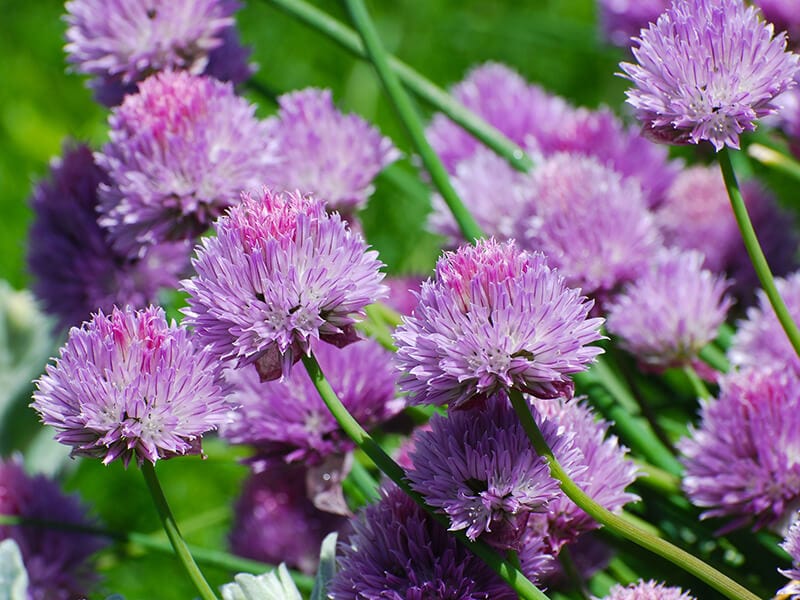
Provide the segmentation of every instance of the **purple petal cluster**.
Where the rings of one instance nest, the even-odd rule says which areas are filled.
[[[240,46],[235,28],[234,15],[240,4],[232,0],[73,0],[66,3],[68,29],[66,49],[69,61],[77,72],[93,76],[89,83],[100,103],[112,106],[119,104],[126,93],[134,92],[136,83],[156,72],[170,70],[184,70],[196,75],[205,73],[236,84],[250,76],[252,69],[247,63],[249,51]]]
[[[101,205],[101,225],[107,228],[115,247],[128,255],[136,255],[145,246],[167,240],[191,238],[207,230],[212,221],[237,201],[242,190],[259,189],[267,166],[274,160],[266,124],[256,119],[254,106],[234,94],[233,86],[209,77],[192,75],[185,72],[165,72],[151,77],[140,84],[138,94],[129,95],[109,116],[110,140],[96,156],[97,164],[108,172],[110,183],[100,185]]]
[[[255,369],[227,369],[226,378],[233,388],[227,400],[240,408],[232,415],[232,422],[221,427],[221,435],[233,444],[247,444],[255,447],[256,455],[247,461],[258,472],[287,462],[301,462],[307,465],[319,465],[325,457],[335,453],[343,454],[354,447],[325,405],[305,369],[296,369],[281,381],[261,382]],[[404,408],[404,401],[395,397],[395,371],[391,354],[372,340],[366,339],[340,349],[328,344],[312,344],[314,353],[327,379],[344,405],[359,423],[368,428],[387,420]]]
[[[83,533],[48,527],[0,525],[0,540],[13,539],[19,547],[29,579],[28,595],[30,599],[67,600],[84,596],[95,578],[90,560],[91,555],[104,547],[105,543],[101,538]],[[78,497],[65,495],[55,482],[41,475],[32,477],[26,474],[20,461],[16,459],[0,460],[0,514],[35,519],[40,519],[78,526],[91,526],[95,524],[88,516],[88,510]]]
[[[677,587],[669,587],[661,583],[657,583],[651,580],[646,582],[642,581],[638,583],[625,586],[618,584],[611,588],[604,600],[697,600],[692,596]]]
[[[747,319],[738,322],[738,327],[728,351],[728,357],[733,365],[742,369],[757,369],[768,367],[777,369],[789,368],[800,377],[800,361],[777,318],[773,309],[763,290],[758,290],[758,305],[747,309]],[[787,306],[790,315],[797,323],[800,318],[800,273],[796,273],[787,278],[780,278],[775,281],[777,289]]]
[[[32,406],[45,424],[55,427],[57,441],[72,447],[72,455],[101,458],[105,465],[120,458],[126,466],[134,459],[139,465],[178,455],[201,453],[201,436],[227,420],[228,409],[215,355],[207,348],[197,348],[185,328],[167,322],[162,308],[149,307],[140,311],[115,309],[109,316],[99,312],[79,329],[73,327],[56,363],[47,366],[46,373],[36,383]]]
[[[615,45],[628,48],[631,44],[631,38],[638,35],[642,27],[646,27],[648,23],[656,21],[658,17],[670,4],[669,0],[599,0],[599,15],[601,26],[606,38]]]
[[[339,569],[330,584],[328,592],[333,600],[385,599],[390,600],[424,600],[430,598],[440,598],[450,600],[514,600],[517,596],[485,563],[462,545],[400,489],[395,487],[383,492],[379,502],[365,508],[353,525],[354,532],[339,548]]]
[[[551,477],[546,463],[533,448],[506,395],[501,393],[488,398],[481,407],[470,410],[450,411],[448,417],[435,415],[431,421],[431,430],[417,434],[411,457],[414,467],[407,475],[412,487],[423,496],[428,505],[447,515],[452,531],[465,530],[466,536],[473,541],[480,538],[499,548],[513,548],[524,530],[530,513],[548,511],[548,504],[559,492],[558,483]]]
[[[696,359],[700,349],[716,337],[718,329],[725,320],[732,301],[725,293],[728,284],[724,278],[702,268],[704,257],[700,252],[671,250],[663,252],[648,271],[611,302],[607,315],[608,332],[621,337],[621,345],[643,363],[649,366],[662,368],[689,364]]]
[[[793,568],[784,570],[779,568],[780,572],[787,577],[794,580],[800,580],[800,520],[795,514],[795,519],[786,534],[785,539],[781,546],[789,555],[792,560]]]
[[[350,230],[337,213],[327,215],[323,202],[295,193],[274,193],[265,189],[262,195],[254,197],[244,194],[242,201],[216,222],[216,237],[204,238],[193,263],[197,274],[182,284],[189,294],[187,316],[202,343],[210,345],[223,360],[235,359],[238,367],[255,364],[262,381],[288,376],[293,364],[310,351],[311,339],[319,339],[341,347],[358,339],[353,325],[365,306],[386,296],[376,251],[368,251],[362,236]]]
[[[571,395],[572,383],[568,375],[585,369],[602,350],[588,344],[601,338],[599,331],[602,319],[587,318],[592,306],[578,291],[567,287],[562,277],[547,266],[544,254],[522,252],[511,242],[501,243],[491,239],[444,254],[437,263],[435,280],[423,283],[418,307],[395,332],[398,365],[404,373],[399,382],[413,404],[448,404],[452,407],[462,406],[477,396],[485,396],[513,387],[542,398]]]
[[[577,288],[601,302],[625,283],[640,276],[661,246],[661,239],[640,187],[636,182],[603,165],[596,159],[587,156],[558,153],[538,164],[533,176],[536,198],[531,215],[524,221],[521,244],[526,248],[542,251],[548,258],[549,263],[565,277],[567,285]]]
[[[719,151],[725,146],[739,148],[739,133],[755,130],[755,120],[777,111],[772,99],[793,85],[798,68],[798,56],[786,51],[786,34],[773,35],[773,26],[763,23],[755,7],[746,7],[742,0],[675,0],[670,8],[640,34],[632,51],[637,63],[621,63],[622,71],[636,86],[627,92],[629,102],[635,109],[646,130],[653,138],[670,143],[699,143],[707,139]]]
[[[312,574],[316,571],[320,546],[325,536],[332,531],[341,530],[347,522],[343,517],[319,510],[307,497],[305,480],[306,470],[301,467],[280,466],[261,473],[251,475],[244,483],[241,494],[234,507],[235,519],[230,536],[230,545],[235,554],[248,558],[272,564],[285,562],[289,567],[298,569],[307,574]]]
[[[731,517],[730,529],[743,526],[751,522],[757,527],[770,526],[788,517],[788,512],[800,499],[800,383],[795,375],[784,370],[749,370],[730,375],[722,380],[720,398],[702,402],[700,427],[690,430],[690,436],[679,443],[686,469],[683,487],[693,504],[706,509],[702,517]]]
[[[379,131],[358,115],[341,113],[334,105],[331,91],[310,88],[279,96],[279,114],[268,121],[270,135],[275,141],[278,161],[267,170],[264,181],[273,189],[301,189],[326,202],[328,209],[338,211],[349,217],[365,205],[373,190],[372,181],[382,169],[399,158],[400,154],[389,139],[381,135]]]
[[[423,280],[422,276],[410,275],[404,276],[388,276],[384,281],[389,290],[388,297],[385,302],[388,306],[402,315],[406,315],[411,314],[418,304],[418,293],[422,284]]]
[[[34,190],[31,201],[34,217],[29,233],[28,264],[34,278],[33,291],[47,312],[57,317],[60,330],[79,324],[97,310],[110,311],[114,305],[142,308],[156,299],[158,289],[176,287],[181,272],[188,268],[189,248],[185,243],[163,244],[150,248],[141,258],[129,258],[114,251],[97,221],[98,185],[108,182],[106,175],[95,163],[90,149],[85,144],[66,149],[63,157],[51,163],[50,178],[39,183]]]

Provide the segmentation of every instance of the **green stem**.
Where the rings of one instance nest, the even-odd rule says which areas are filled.
[[[583,600],[591,600],[591,594],[573,559],[568,545],[564,545],[557,556],[567,578],[567,581],[571,583],[573,587]]]
[[[375,464],[383,472],[417,503],[432,515],[433,519],[447,527],[447,519],[436,513],[426,505],[422,496],[413,490],[406,479],[404,470],[384,451],[350,414],[326,379],[316,359],[313,355],[302,357],[303,363],[317,391],[343,431]],[[455,538],[480,558],[502,578],[525,600],[549,600],[547,596],[535,586],[515,567],[482,542],[469,542],[463,532],[454,532]]]
[[[762,287],[774,310],[776,315],[796,353],[800,356],[800,333],[777,289],[773,276],[757,238],[746,208],[731,162],[729,151],[726,147],[718,154],[720,165],[734,214],[747,250]]]
[[[724,595],[732,600],[758,600],[756,596],[742,586],[691,554],[644,530],[606,509],[597,503],[575,484],[557,460],[542,434],[532,415],[530,404],[518,390],[512,390],[510,394],[512,404],[534,448],[548,463],[552,476],[559,481],[562,491],[581,509],[613,533],[625,538],[666,559],[702,580]]]
[[[517,145],[492,126],[457,101],[453,97],[412,68],[394,57],[388,56],[388,63],[391,68],[409,89],[418,97],[446,115],[484,144],[506,160],[519,171],[528,172],[533,166],[533,160]],[[303,0],[269,0],[273,5],[327,36],[346,50],[359,57],[366,59],[367,54],[357,34],[334,18]]]
[[[800,163],[792,158],[782,153],[761,144],[751,144],[747,150],[748,155],[764,165],[774,168],[779,171],[796,179],[800,179]]]
[[[483,237],[483,233],[474,218],[461,201],[451,183],[446,169],[426,139],[422,122],[407,93],[396,74],[389,65],[388,58],[372,21],[362,0],[344,0],[354,25],[361,37],[367,53],[383,86],[401,121],[405,127],[433,183],[453,215],[465,239],[473,241]]]
[[[354,460],[351,468],[350,475],[361,493],[369,503],[378,501],[380,497],[377,491],[377,483],[366,469],[358,460]]]
[[[704,382],[697,373],[695,369],[690,365],[684,366],[683,371],[690,383],[695,394],[698,398],[706,400],[712,397],[710,392]]]
[[[730,364],[724,352],[717,347],[714,343],[709,343],[700,350],[699,355],[700,359],[716,370],[722,373],[727,373],[730,369]]]
[[[217,600],[214,592],[203,576],[179,531],[177,524],[173,516],[156,475],[154,465],[148,461],[144,461],[141,469],[165,531],[174,550],[184,568],[200,593],[203,600]]]
[[[667,494],[680,494],[680,479],[674,475],[664,470],[643,461],[634,459],[635,464],[643,476],[637,479],[637,482],[654,490]]]

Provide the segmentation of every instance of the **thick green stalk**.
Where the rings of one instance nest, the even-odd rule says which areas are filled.
[[[637,479],[637,483],[659,492],[666,494],[681,494],[680,483],[680,479],[674,475],[646,462],[634,459],[634,462],[642,475]]]
[[[418,97],[443,113],[507,161],[519,171],[528,172],[533,166],[533,160],[517,145],[492,126],[462,105],[446,92],[409,66],[392,56],[388,56],[388,64],[406,86],[410,90]],[[269,0],[273,5],[327,36],[346,50],[359,57],[367,59],[367,54],[361,41],[356,33],[329,15],[303,0]]]
[[[154,465],[148,461],[143,462],[142,471],[164,529],[171,544],[182,565],[197,588],[203,600],[217,600],[215,593],[205,579],[195,561],[186,543],[182,537],[168,504],[155,472]]]
[[[777,289],[773,276],[757,238],[746,208],[731,162],[729,151],[726,147],[718,154],[720,165],[734,214],[747,250],[762,287],[770,302],[776,315],[796,353],[800,356],[800,333]]]
[[[327,407],[345,433],[376,465],[384,473],[417,503],[430,513],[433,518],[447,527],[447,520],[441,515],[436,514],[425,503],[423,498],[409,486],[404,470],[384,451],[350,414],[326,379],[316,359],[313,355],[302,357],[303,363],[313,383]],[[488,546],[480,542],[469,542],[463,532],[456,532],[455,537],[471,551],[480,558],[502,578],[525,600],[549,600],[547,596],[535,586],[515,567],[500,556]]]
[[[434,185],[449,208],[465,239],[473,241],[483,237],[483,233],[474,218],[461,201],[451,183],[446,169],[426,139],[422,122],[407,93],[396,74],[390,67],[387,56],[377,32],[362,0],[344,0],[354,25],[361,37],[366,51],[398,116],[405,127]]]
[[[769,166],[785,174],[800,180],[800,162],[772,148],[759,144],[751,144],[747,149],[748,155],[764,165]]]
[[[610,531],[670,561],[708,584],[731,600],[757,600],[758,597],[742,586],[691,554],[656,536],[613,513],[597,503],[575,484],[553,454],[532,415],[530,404],[518,390],[512,390],[510,394],[512,404],[534,448],[548,463],[552,476],[558,481],[563,492],[582,510]]]
[[[350,475],[360,492],[368,502],[374,502],[380,499],[377,490],[377,483],[366,469],[358,460],[354,460],[351,468]]]
[[[722,373],[727,373],[730,369],[730,364],[724,352],[717,347],[714,343],[709,343],[700,350],[699,354],[699,358],[716,370]]]
[[[690,365],[686,365],[683,369],[686,376],[689,381],[696,396],[701,399],[707,399],[711,398],[711,394],[704,382],[699,376],[694,368]]]

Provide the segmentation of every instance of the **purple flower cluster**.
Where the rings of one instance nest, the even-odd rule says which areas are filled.
[[[109,183],[100,185],[101,213],[100,224],[106,228],[116,248],[130,256],[136,256],[146,246],[169,240],[192,238],[206,231],[213,220],[238,201],[241,191],[257,189],[263,184],[266,166],[275,161],[266,124],[256,119],[254,106],[234,94],[232,86],[209,77],[195,76],[185,72],[165,72],[151,77],[140,84],[138,93],[129,96],[109,116],[110,140],[96,156],[97,164],[108,172]]]
[[[514,244],[483,240],[472,246],[461,247],[458,251],[444,254],[437,263],[435,280],[423,283],[418,307],[395,332],[399,367],[405,372],[399,382],[413,404],[448,404],[452,407],[464,406],[477,396],[486,397],[502,389],[515,388],[542,398],[552,398],[571,393],[573,384],[568,375],[585,369],[602,350],[588,344],[601,338],[599,331],[602,319],[587,318],[592,306],[577,290],[567,288],[563,278],[548,267],[542,254],[519,251]]]
[[[96,536],[63,529],[30,525],[18,526],[0,525],[0,540],[13,539],[19,547],[29,579],[29,599],[66,600],[83,596],[95,578],[90,556],[105,546],[104,540]],[[29,519],[39,519],[58,522],[66,525],[91,526],[95,523],[87,515],[88,509],[77,496],[66,496],[55,482],[41,475],[32,477],[26,474],[19,459],[0,460],[0,515],[18,516]]]
[[[249,52],[239,44],[233,16],[240,4],[233,0],[71,0],[66,6],[68,60],[78,72],[93,76],[88,85],[95,91],[97,100],[109,106],[118,105],[126,93],[134,92],[137,83],[153,73],[170,70],[185,70],[195,75],[207,74],[221,80],[237,83],[249,77],[252,69],[247,63]]]
[[[150,307],[141,311],[114,309],[108,317],[100,311],[80,328],[73,328],[54,365],[48,365],[45,374],[38,380],[32,406],[40,415],[43,422],[56,428],[58,441],[72,447],[72,455],[101,458],[105,465],[119,458],[127,466],[133,458],[139,464],[179,455],[201,453],[201,436],[227,420],[228,405],[224,401],[224,386],[220,379],[217,359],[209,348],[197,348],[185,328],[167,322],[162,309]]]
[[[701,424],[678,444],[686,467],[683,487],[694,504],[706,509],[702,517],[731,517],[730,530],[753,522],[756,527],[771,526],[788,517],[787,513],[800,499],[800,436],[800,384],[796,375],[780,370],[747,370],[728,376],[722,380],[720,398],[701,402]]]
[[[383,168],[399,158],[399,153],[388,138],[382,136],[378,130],[360,117],[354,114],[344,115],[335,108],[330,91],[310,88],[281,96],[278,100],[279,110],[278,115],[267,121],[270,136],[275,144],[275,153],[278,159],[264,174],[264,182],[273,189],[301,189],[324,201],[329,209],[338,211],[348,218],[365,205],[368,197],[373,192],[372,181]]]
[[[800,580],[800,521],[795,513],[795,519],[786,534],[785,539],[781,546],[789,555],[792,558],[793,568],[779,571],[787,577],[794,580]]]
[[[638,583],[625,586],[618,584],[614,586],[604,600],[696,600],[696,598],[676,587],[669,587],[651,580],[646,582],[642,581]]]
[[[334,453],[343,454],[353,448],[353,444],[342,431],[324,404],[306,371],[295,369],[281,381],[261,382],[255,369],[228,369],[225,376],[233,389],[227,399],[238,409],[232,415],[232,422],[221,427],[221,435],[231,443],[252,445],[257,453],[246,461],[257,471],[273,468],[285,462],[300,463],[311,466],[320,464],[324,458]],[[327,344],[312,344],[313,351],[327,379],[348,411],[365,427],[372,427],[391,418],[404,407],[404,400],[395,398],[395,371],[391,355],[372,340],[363,340],[340,349]]]
[[[243,195],[243,200],[215,223],[216,237],[204,238],[193,262],[197,275],[182,283],[188,294],[187,323],[194,328],[201,343],[210,345],[223,360],[235,359],[238,368],[254,363],[262,381],[288,376],[293,364],[310,351],[311,340],[318,339],[342,347],[358,339],[354,325],[366,305],[386,296],[376,251],[369,251],[360,235],[351,231],[337,213],[327,215],[323,202],[295,193],[274,193],[266,189],[262,196]]]
[[[634,107],[648,134],[659,140],[672,143],[699,143],[707,139],[719,151],[725,146],[739,148],[739,133],[755,130],[755,120],[777,111],[773,99],[794,85],[794,78],[798,69],[798,56],[786,51],[786,34],[773,35],[773,26],[765,24],[754,7],[746,7],[742,0],[675,0],[669,9],[640,34],[632,51],[637,63],[621,63],[622,71],[636,86],[627,92],[629,103]]]
[[[631,39],[640,33],[641,28],[645,27],[651,22],[655,22],[660,14],[669,6],[669,0],[599,0],[599,13],[601,27],[607,39],[616,46],[627,47],[631,45]]]

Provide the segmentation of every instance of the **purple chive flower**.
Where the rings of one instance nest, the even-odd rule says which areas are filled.
[[[536,201],[531,210],[532,214],[522,224],[521,244],[526,248],[540,250],[548,257],[549,263],[565,277],[567,283],[602,303],[622,285],[640,276],[661,246],[661,239],[638,184],[588,156],[558,153],[540,163],[532,175]]]
[[[138,93],[130,96],[109,116],[110,140],[96,156],[97,164],[108,172],[111,183],[100,185],[101,225],[107,228],[116,248],[129,255],[135,255],[145,246],[166,240],[191,238],[204,232],[213,220],[238,201],[241,191],[260,188],[266,168],[274,159],[266,125],[256,119],[254,106],[234,94],[232,86],[208,77],[193,76],[185,72],[165,72],[149,78],[140,84]]]
[[[730,207],[730,202],[720,170],[699,165],[687,169],[678,176],[667,193],[664,202],[656,212],[656,221],[667,243],[680,248],[697,250],[704,253],[704,267],[718,273],[727,273],[734,281],[732,290],[737,297],[748,301],[754,287],[758,286],[758,280]],[[741,184],[743,197],[769,263],[774,273],[781,275],[788,273],[797,264],[794,256],[798,241],[790,216],[779,209],[773,197],[755,181],[746,181]]]
[[[480,538],[499,548],[514,548],[530,514],[548,510],[548,504],[559,492],[558,483],[551,477],[546,463],[533,448],[517,416],[503,393],[488,398],[482,407],[471,410],[450,411],[449,416],[433,415],[430,431],[418,433],[411,457],[414,467],[407,475],[412,487],[424,497],[427,504],[448,516],[452,532],[465,530],[466,536],[473,541]]]
[[[95,163],[90,149],[85,144],[66,149],[63,158],[53,161],[49,180],[42,181],[35,188],[31,202],[35,217],[29,233],[28,263],[34,279],[33,290],[47,312],[56,316],[60,330],[79,324],[97,310],[111,311],[114,305],[129,305],[135,308],[142,308],[155,300],[159,289],[176,287],[181,273],[188,267],[190,247],[184,243],[162,244],[150,248],[142,257],[130,259],[114,251],[97,221],[98,185],[109,182],[106,175]]]
[[[513,242],[501,243],[491,239],[444,254],[437,263],[435,281],[424,282],[420,292],[420,303],[413,315],[406,317],[395,333],[398,365],[405,372],[399,382],[413,404],[448,404],[452,407],[463,406],[476,396],[488,396],[500,390],[513,387],[542,398],[571,395],[572,383],[568,375],[585,369],[602,350],[588,344],[601,338],[599,331],[602,319],[587,317],[592,306],[577,290],[567,288],[562,277],[547,266],[544,254],[519,251]]]
[[[32,600],[67,600],[84,596],[95,579],[90,557],[107,544],[99,537],[62,529],[27,525],[21,526],[0,525],[0,540],[13,539],[19,547],[29,579],[28,597]],[[91,526],[96,523],[88,517],[88,509],[77,496],[64,494],[55,482],[41,475],[31,477],[26,474],[20,460],[0,460],[0,514],[35,519],[40,519],[79,526]]]
[[[337,213],[327,215],[323,202],[295,193],[274,193],[265,189],[262,196],[243,195],[242,202],[215,223],[217,236],[203,239],[193,263],[197,274],[182,284],[189,295],[187,317],[203,344],[209,344],[223,360],[235,359],[238,368],[254,363],[262,381],[288,376],[293,364],[310,351],[311,339],[318,339],[342,347],[358,339],[353,325],[366,305],[386,296],[376,251],[368,251],[362,236],[350,230]]]
[[[264,181],[273,189],[301,189],[326,202],[328,209],[338,211],[349,217],[365,205],[373,190],[372,181],[382,169],[399,158],[400,154],[389,139],[381,135],[379,131],[358,115],[341,113],[334,105],[331,91],[309,88],[283,95],[278,100],[280,113],[268,121],[270,133],[276,144],[275,152],[280,159],[266,171]]]
[[[789,368],[800,377],[800,361],[777,318],[771,305],[763,290],[758,290],[758,305],[747,310],[747,319],[738,322],[738,327],[727,354],[733,366],[743,369],[758,369],[766,366],[778,369]],[[797,322],[800,318],[800,273],[795,273],[789,277],[776,279],[776,286],[788,309],[790,316]]]
[[[771,100],[794,85],[793,79],[798,69],[798,56],[786,51],[786,37],[783,33],[773,37],[773,26],[763,23],[755,7],[746,7],[742,0],[675,0],[670,8],[658,18],[657,22],[642,30],[632,54],[639,64],[621,63],[622,71],[636,86],[627,92],[628,101],[635,109],[646,130],[653,138],[672,143],[699,143],[704,140],[711,142],[717,151],[726,146],[739,148],[739,133],[755,130],[755,120],[778,110]]]
[[[330,454],[344,454],[354,446],[330,413],[304,369],[295,369],[282,381],[261,383],[255,369],[228,369],[226,377],[233,387],[227,400],[240,407],[233,415],[231,423],[221,428],[221,435],[231,443],[253,445],[256,455],[246,461],[259,471],[288,462],[300,462],[309,466],[317,466]],[[372,340],[363,340],[340,349],[327,344],[312,344],[313,350],[326,377],[349,412],[365,427],[371,427],[389,419],[404,407],[404,400],[395,398],[395,372],[391,354]]]
[[[68,59],[75,71],[92,76],[89,85],[101,103],[111,106],[119,104],[126,93],[135,92],[135,84],[156,72],[170,70],[185,70],[195,75],[206,73],[220,79],[237,83],[249,77],[253,68],[246,63],[250,52],[240,46],[235,28],[234,14],[239,7],[239,2],[228,0],[73,0],[66,3],[68,29],[66,34]]]
[[[669,587],[651,580],[646,582],[642,581],[638,583],[630,585],[626,587],[618,584],[611,588],[604,600],[697,600],[692,596],[677,587]]]
[[[670,6],[669,0],[599,0],[599,15],[601,26],[606,38],[616,46],[627,47],[631,46],[631,38],[639,34],[641,28],[646,27],[651,22],[655,22],[661,13]]]
[[[788,512],[800,499],[800,404],[800,386],[796,375],[784,370],[742,371],[722,379],[719,399],[701,402],[701,424],[679,443],[686,469],[683,487],[693,504],[706,509],[702,517],[730,517],[734,520],[725,529],[733,529],[753,522],[755,527],[771,526],[786,518]]]
[[[518,596],[478,558],[462,545],[401,490],[394,487],[382,492],[382,499],[376,504],[367,506],[353,523],[354,532],[339,548],[339,569],[330,584],[328,592],[333,600],[359,600],[367,598],[380,598],[390,600],[421,600],[427,598],[445,598],[449,600],[513,600]]]
[[[658,368],[690,364],[696,359],[701,348],[714,339],[732,303],[731,299],[725,295],[727,283],[724,278],[702,268],[704,256],[696,251],[679,251],[674,249],[663,252],[649,271],[633,283],[609,305],[607,316],[608,332],[621,337],[621,345],[646,365]]]
[[[320,545],[328,533],[342,529],[347,522],[343,517],[319,510],[306,496],[306,470],[301,467],[278,466],[264,472],[251,475],[244,483],[242,492],[234,507],[235,519],[230,536],[230,544],[233,552],[240,556],[272,564],[284,562],[290,567],[311,575],[316,571]]]
[[[484,232],[499,239],[509,239],[515,237],[519,220],[524,216],[535,197],[530,175],[522,173],[512,168],[507,161],[486,148],[477,148],[472,156],[466,158],[457,164],[452,180],[453,186]],[[429,226],[432,231],[447,236],[451,245],[456,246],[463,242],[464,238],[452,214],[440,196],[436,195],[433,199],[434,211],[429,218]]]
[[[781,546],[791,557],[793,565],[792,569],[778,569],[781,573],[790,579],[795,580],[800,580],[800,521],[795,514],[795,519],[785,536],[785,539]],[[800,590],[794,590],[794,594],[800,592]]]
[[[385,304],[402,315],[410,315],[416,307],[418,303],[418,299],[417,295],[421,287],[423,280],[422,276],[412,275],[406,275],[404,276],[388,276],[384,281],[389,291]]]
[[[56,428],[58,441],[72,447],[72,456],[98,457],[107,465],[118,458],[127,466],[133,458],[139,465],[178,455],[201,453],[201,436],[227,420],[228,406],[224,400],[216,357],[209,349],[196,347],[186,329],[167,322],[162,308],[149,307],[140,311],[114,309],[108,317],[100,311],[80,328],[73,328],[54,365],[48,365],[45,374],[36,383],[32,406],[40,415],[43,422]]]

